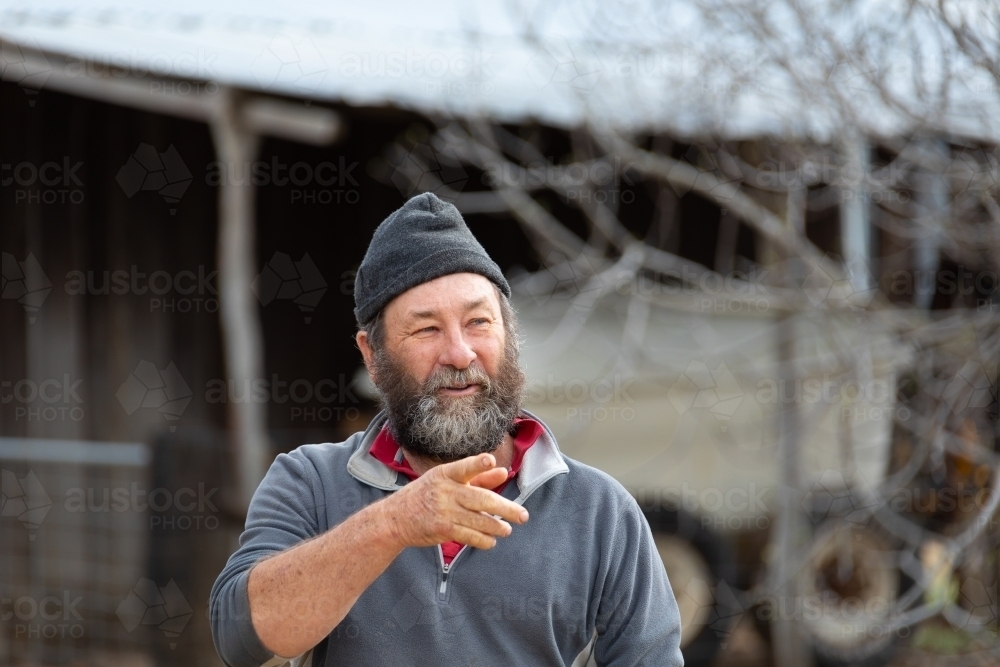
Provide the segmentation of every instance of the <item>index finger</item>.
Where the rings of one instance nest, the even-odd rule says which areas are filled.
[[[496,460],[493,455],[486,453],[472,456],[440,466],[444,474],[449,478],[457,482],[465,484],[481,473],[493,469],[496,465]]]
[[[492,491],[470,486],[459,495],[459,503],[468,510],[485,513],[518,524],[522,524],[528,521],[529,516],[527,511],[522,505],[507,499]]]

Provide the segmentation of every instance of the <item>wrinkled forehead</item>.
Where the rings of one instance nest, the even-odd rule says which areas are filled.
[[[385,313],[387,321],[405,322],[422,319],[460,317],[474,310],[484,310],[495,315],[500,314],[497,290],[491,281],[481,275],[470,273],[459,273],[443,276],[416,286],[404,292],[391,301],[386,307]]]

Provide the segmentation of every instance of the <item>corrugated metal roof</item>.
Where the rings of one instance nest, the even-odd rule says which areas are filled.
[[[483,114],[505,121],[537,120],[561,126],[578,126],[587,120],[620,128],[665,130],[685,136],[714,134],[730,137],[791,134],[830,139],[845,124],[830,92],[836,91],[860,117],[861,130],[877,134],[905,134],[915,125],[903,107],[933,111],[939,129],[986,138],[1000,137],[1000,98],[993,80],[964,61],[924,13],[904,11],[903,3],[858,1],[844,6],[823,0],[806,0],[815,10],[806,20],[829,29],[832,40],[820,39],[794,14],[774,9],[763,18],[775,36],[761,40],[748,29],[747,12],[714,10],[719,0],[699,4],[681,0],[591,1],[544,3],[457,0],[341,2],[295,1],[288,2],[176,0],[150,9],[121,1],[0,0],[0,37],[15,43],[88,60],[86,67],[114,67],[356,105],[395,105],[428,113]],[[946,91],[921,92],[914,82],[915,72],[932,84],[942,79],[945,65],[957,68]],[[900,104],[897,109],[876,94],[870,79],[881,75]],[[6,50],[4,78],[17,80],[16,53]],[[781,61],[792,62],[806,84],[789,76]],[[877,72],[860,53],[881,53]]]

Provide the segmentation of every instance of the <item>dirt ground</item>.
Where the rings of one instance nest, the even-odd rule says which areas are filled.
[[[772,667],[772,657],[769,643],[760,636],[749,617],[744,616],[736,625],[726,644],[717,657],[713,667]],[[922,649],[907,645],[899,647],[891,662],[885,667],[995,667],[1000,664],[1000,645],[964,655],[948,654],[934,654]]]

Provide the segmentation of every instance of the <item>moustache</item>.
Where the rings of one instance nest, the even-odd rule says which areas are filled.
[[[471,365],[463,369],[459,369],[452,367],[444,367],[434,372],[423,384],[421,388],[424,395],[431,395],[444,388],[461,388],[471,385],[479,385],[485,393],[491,393],[493,384],[491,378],[480,365]]]

